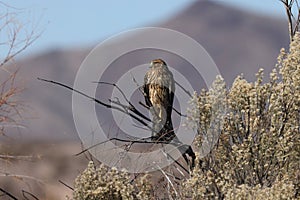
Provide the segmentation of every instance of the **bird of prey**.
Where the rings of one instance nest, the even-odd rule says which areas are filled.
[[[152,137],[151,137],[153,141],[165,141],[169,142],[174,139],[173,145],[175,145],[181,153],[186,162],[190,165],[191,169],[194,167],[196,157],[190,145],[186,145],[181,143],[176,136],[173,128],[171,116],[173,107],[174,96],[175,90],[175,81],[172,73],[168,68],[167,64],[161,59],[154,59],[150,65],[150,69],[146,73],[144,79],[144,86],[143,86],[146,105],[149,107],[153,118]],[[187,155],[191,157],[191,162],[188,158]]]
[[[144,93],[146,105],[149,107],[153,118],[152,137],[153,140],[159,140],[170,141],[175,136],[172,123],[171,117],[174,98],[175,87],[175,83],[172,72],[168,68],[167,64],[161,59],[155,59],[150,63],[150,68],[145,75],[144,80]]]

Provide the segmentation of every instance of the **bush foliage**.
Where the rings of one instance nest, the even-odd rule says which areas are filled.
[[[73,195],[74,199],[79,200],[84,200],[82,199],[91,200],[105,200],[111,199],[115,200],[122,199],[126,200],[139,199],[141,200],[146,199],[150,199],[152,192],[152,188],[150,183],[147,178],[147,175],[144,176],[138,180],[137,180],[135,184],[131,184],[130,176],[127,172],[123,171],[119,171],[115,168],[109,169],[103,165],[97,168],[94,166],[93,162],[90,162],[87,168],[75,181],[75,187]]]
[[[176,187],[176,199],[300,199],[300,86],[300,34],[297,33],[290,45],[289,51],[281,50],[277,64],[271,73],[268,81],[263,80],[263,70],[258,70],[256,82],[249,82],[239,75],[235,80],[231,88],[227,89],[222,78],[218,76],[211,90],[204,90],[199,94],[195,93],[191,101],[191,108],[189,112],[188,125],[196,130],[198,134],[195,140],[195,146],[198,150],[196,166],[189,177]],[[119,172],[114,169],[108,170],[102,166],[96,170],[92,164],[77,178],[75,184],[74,199],[154,199],[151,183],[145,177],[139,180],[131,181],[130,176],[125,172]],[[208,154],[203,151],[203,142],[217,135],[216,143]]]
[[[196,199],[291,199],[300,197],[300,105],[300,35],[296,34],[288,52],[282,49],[278,58],[278,62],[271,74],[268,82],[263,82],[263,70],[258,70],[256,82],[250,83],[239,75],[235,80],[230,90],[225,89],[222,78],[217,78],[215,86],[219,86],[218,90],[226,92],[226,98],[222,99],[226,104],[226,113],[221,129],[221,133],[217,144],[213,150],[199,162],[190,179],[185,183],[187,195]],[[191,103],[193,107],[190,112],[190,120],[198,125],[198,135],[196,142],[199,146],[207,136],[211,121],[211,117],[216,111],[212,107],[215,96],[209,91],[204,91],[199,95],[194,95]]]

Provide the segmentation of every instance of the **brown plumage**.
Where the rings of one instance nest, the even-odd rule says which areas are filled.
[[[175,83],[172,72],[168,68],[167,64],[161,59],[155,59],[150,63],[150,68],[145,75],[144,80],[144,91],[145,101],[150,110],[153,118],[152,119],[153,124],[152,129],[152,140],[157,141],[169,141],[173,140],[173,145],[175,145],[181,153],[188,165],[190,165],[191,169],[194,167],[196,157],[190,145],[183,144],[179,141],[174,132],[173,127],[171,116],[173,107],[174,96],[175,90]],[[189,156],[191,160],[187,157]]]
[[[171,117],[174,98],[175,84],[172,72],[168,68],[166,63],[161,59],[154,59],[150,65],[150,70],[146,74],[144,78],[144,92],[146,105],[150,107],[150,111],[152,115],[153,119],[153,128],[152,139],[157,140],[157,139],[162,140],[168,140],[172,139],[175,135],[173,129]]]

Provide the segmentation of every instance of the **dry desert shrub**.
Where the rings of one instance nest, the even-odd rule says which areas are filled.
[[[152,186],[148,180],[146,175],[140,178],[134,182],[136,184],[132,184],[129,174],[125,171],[119,171],[115,168],[110,169],[101,164],[97,169],[91,161],[88,165],[87,169],[78,176],[75,181],[75,186],[73,194],[73,198],[76,200],[81,200],[85,199],[92,200],[112,200],[110,199],[121,200],[121,199],[128,200],[138,199],[142,200],[151,199],[152,193]]]
[[[207,156],[203,157],[199,154],[197,166],[193,172],[192,177],[184,183],[186,196],[195,199],[295,199],[300,198],[300,85],[300,36],[298,32],[291,43],[289,51],[281,50],[276,67],[270,75],[269,81],[264,82],[262,68],[257,74],[257,80],[252,83],[240,76],[236,78],[231,88],[226,91],[226,98],[222,100],[226,103],[226,113],[223,117],[224,122],[220,130],[220,136],[214,148]],[[215,110],[213,106],[215,96],[209,91],[204,91],[198,95],[196,93],[191,101],[192,109],[190,109],[190,122],[197,128],[198,134],[196,141],[199,149],[203,141],[210,134],[209,129]],[[224,85],[220,77],[216,81],[220,91],[224,91]],[[221,127],[215,124],[214,126]]]
[[[224,81],[219,75],[209,91],[204,90],[199,94],[195,93],[190,103],[191,107],[187,125],[196,130],[198,134],[195,140],[195,145],[198,151],[197,158],[197,164],[190,177],[181,184],[178,189],[176,199],[300,199],[300,36],[298,32],[291,43],[289,51],[281,50],[276,67],[272,72],[268,81],[263,81],[263,69],[259,70],[256,81],[252,83],[239,76],[235,80],[231,88],[227,89]],[[75,181],[74,199],[154,199],[151,183],[147,178],[141,179],[137,185],[126,172],[119,172],[114,169],[109,170],[103,166],[96,169],[91,162],[88,167]],[[215,141],[215,145],[210,146],[209,152],[205,152],[202,147],[204,141]]]

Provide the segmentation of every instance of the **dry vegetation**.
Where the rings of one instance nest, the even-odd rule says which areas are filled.
[[[24,107],[17,97],[19,93],[23,90],[22,86],[16,84],[17,80],[18,70],[14,65],[14,59],[31,45],[39,36],[34,29],[30,30],[23,26],[23,22],[18,17],[21,12],[22,11],[0,2],[0,34],[1,38],[0,45],[1,49],[0,56],[0,140],[0,183],[5,183],[8,179],[13,180],[18,180],[26,185],[31,185],[27,182],[33,181],[34,182],[39,182],[39,180],[25,174],[18,174],[12,173],[7,169],[13,167],[12,163],[12,161],[29,161],[35,158],[35,156],[15,155],[11,152],[7,153],[3,151],[5,144],[3,141],[7,141],[11,139],[10,131],[14,129],[22,127],[21,120],[22,122],[22,112]],[[6,187],[1,184],[0,187],[0,199],[6,198],[15,199],[17,198],[9,192]],[[26,191],[25,187],[20,189],[22,192],[24,197],[32,196],[31,192]]]
[[[289,51],[281,50],[277,64],[267,81],[263,77],[263,70],[258,71],[256,82],[249,82],[241,76],[236,78],[232,86],[228,89],[222,78],[218,77],[211,89],[194,95],[190,102],[191,106],[189,113],[189,126],[197,131],[198,135],[195,140],[195,150],[198,152],[196,166],[191,173],[179,181],[175,181],[176,177],[169,175],[172,174],[167,168],[160,171],[164,180],[166,194],[159,194],[149,175],[134,176],[124,171],[118,171],[114,168],[109,169],[102,165],[96,168],[92,161],[88,166],[75,180],[73,196],[68,198],[77,200],[110,199],[156,199],[164,197],[170,199],[300,199],[300,35],[297,31],[299,23],[293,23],[293,17],[290,6],[296,1],[282,1],[289,16],[291,42]],[[31,32],[24,38],[18,38],[21,28],[12,16],[16,13],[0,13],[1,26],[0,32],[8,30],[7,41],[1,41],[0,46],[8,47],[5,56],[0,59],[0,135],[5,135],[6,127],[19,126],[18,120],[21,116],[19,112],[20,103],[16,101],[15,96],[22,90],[14,84],[17,73],[6,68],[7,63],[13,61],[14,57],[23,51],[38,37]],[[204,140],[215,135],[215,131],[220,134],[213,149],[205,157],[201,146]],[[0,162],[9,163],[11,159],[17,159],[21,157],[0,154]],[[16,198],[7,190],[0,188],[0,197]],[[23,180],[36,178],[27,176],[13,175],[11,177]],[[38,199],[32,193],[25,191],[24,198]],[[0,177],[10,175],[7,171],[0,172]],[[222,119],[223,123],[214,123]],[[299,22],[299,18],[295,20]]]
[[[240,199],[287,199],[300,198],[300,109],[300,59],[300,36],[297,32],[288,52],[282,50],[278,58],[278,64],[270,75],[270,81],[263,83],[263,69],[257,73],[257,80],[251,84],[241,77],[237,77],[230,90],[226,91],[227,97],[225,101],[228,108],[224,121],[221,134],[217,145],[209,155],[202,159],[202,163],[193,171],[192,176],[186,183],[187,188],[193,188],[188,194],[195,199]],[[210,121],[212,97],[209,93],[204,91],[199,95],[195,95],[191,104],[200,111],[201,115],[192,114],[190,119],[199,124],[197,141],[200,145]]]
[[[278,58],[278,63],[270,75],[270,81],[263,82],[263,69],[257,73],[257,80],[251,84],[241,77],[237,77],[230,89],[226,89],[225,84],[221,77],[217,78],[211,90],[203,91],[199,95],[195,94],[191,101],[191,107],[189,115],[189,120],[198,133],[195,143],[199,152],[204,138],[208,136],[211,125],[211,116],[215,116],[215,112],[220,112],[213,107],[215,101],[223,102],[222,108],[226,105],[226,115],[222,118],[224,122],[223,126],[219,124],[216,130],[220,129],[221,133],[216,146],[205,158],[199,153],[196,167],[188,178],[169,192],[169,198],[180,199],[300,199],[300,59],[300,34],[296,33],[288,51],[282,50]],[[135,184],[140,179],[133,179],[124,172],[118,172],[113,169],[109,170],[102,166],[96,169],[91,163],[86,170],[75,181],[74,199],[153,199],[160,198],[151,190],[152,186],[148,182],[144,185]],[[147,197],[139,198],[138,193],[146,193]],[[225,94],[226,98],[218,99],[220,92]],[[168,175],[165,174],[166,180]]]
[[[175,181],[166,168],[162,173],[165,184],[173,187],[166,187],[165,194],[159,194],[153,190],[155,183],[147,181],[143,184],[138,184],[142,179],[130,176],[125,172],[118,172],[114,169],[109,170],[103,166],[96,168],[91,162],[85,171],[77,177],[73,195],[74,200],[85,199],[162,199],[167,196],[168,199],[283,199],[300,199],[300,35],[297,31],[299,24],[299,17],[295,18],[292,12],[292,6],[296,4],[299,12],[298,1],[281,1],[285,6],[288,17],[291,44],[288,51],[282,49],[278,57],[278,61],[268,80],[264,80],[262,68],[256,75],[256,82],[249,82],[239,75],[236,79],[228,90],[222,77],[218,76],[210,90],[204,90],[199,94],[195,93],[190,103],[188,126],[194,129],[198,134],[195,140],[197,155],[197,164],[192,173],[179,183]],[[203,147],[203,141],[213,142],[215,138],[216,143],[208,154]],[[147,195],[141,197],[140,193]]]

